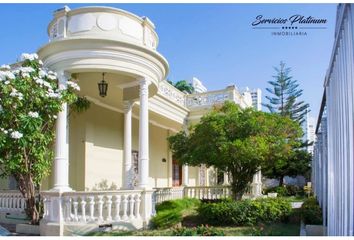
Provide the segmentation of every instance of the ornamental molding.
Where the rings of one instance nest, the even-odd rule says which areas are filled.
[[[122,71],[140,76],[148,76],[155,84],[155,85],[165,77],[166,72],[161,62],[156,59],[149,59],[143,56],[139,56],[135,53],[123,52],[124,51],[103,50],[94,49],[90,50],[73,50],[61,52],[56,53],[51,55],[44,59],[44,63],[46,67],[55,69],[57,64],[64,65],[68,68],[64,70],[77,69],[76,63],[72,63],[71,61],[78,61],[77,66],[81,64],[83,69],[95,69],[100,68],[109,69],[113,71],[121,70]],[[85,63],[84,61],[91,59],[104,59],[114,61],[112,62],[106,62]],[[127,67],[127,63],[135,65],[137,67],[129,66]],[[117,64],[120,62],[124,62],[125,64]],[[118,62],[115,65],[114,62]],[[63,69],[63,66],[59,67]]]

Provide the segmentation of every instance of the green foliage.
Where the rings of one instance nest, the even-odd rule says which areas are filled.
[[[230,226],[234,225],[239,226],[247,226],[256,224],[262,222],[262,223],[273,222],[281,221],[287,219],[290,215],[292,210],[290,202],[284,199],[280,198],[270,198],[266,199],[249,200],[233,201],[226,201],[218,203],[204,204],[201,205],[198,210],[201,219],[202,219],[207,223],[213,225],[226,225]]]
[[[80,113],[84,112],[84,111],[88,110],[91,104],[91,102],[85,97],[78,96],[75,102],[74,102],[70,105],[70,109],[75,112]]]
[[[280,68],[275,68],[277,74],[274,76],[275,80],[267,82],[271,85],[271,88],[265,88],[272,96],[265,96],[269,100],[269,104],[263,104],[268,108],[270,112],[277,113],[283,116],[286,116],[301,123],[304,121],[304,118],[308,111],[309,105],[303,101],[299,101],[299,99],[302,95],[303,91],[304,90],[298,89],[299,85],[296,80],[293,79],[290,75],[291,69],[286,67],[284,62],[280,62]]]
[[[42,67],[42,63],[36,54],[23,54],[22,57],[23,62],[15,68],[8,66],[3,66],[0,70],[0,168],[2,177],[14,176],[18,184],[20,191],[27,201],[27,213],[31,219],[32,223],[37,223],[39,219],[39,214],[36,205],[35,192],[44,177],[48,176],[50,171],[53,157],[53,146],[56,118],[57,114],[62,110],[63,103],[71,104],[77,100],[76,91],[80,89],[77,84],[68,80],[66,89],[59,85],[57,74]]]
[[[199,199],[191,198],[185,198],[181,199],[171,200],[165,201],[156,205],[156,209],[157,213],[163,211],[174,209],[182,210],[185,209],[189,209],[197,206],[200,204],[200,200]]]
[[[301,217],[305,224],[313,224],[318,225],[322,224],[322,211],[317,201],[314,197],[310,197],[304,202],[301,208]]]
[[[190,82],[189,84],[186,80],[183,80],[176,82],[174,85],[177,89],[185,93],[190,94],[194,92],[194,88]]]
[[[223,106],[217,107],[212,111],[201,118],[201,121],[192,128],[189,135],[182,131],[168,138],[169,144],[174,156],[180,163],[195,166],[202,164],[209,166],[213,166],[222,171],[231,173],[232,178],[230,179],[233,195],[235,199],[240,199],[248,186],[248,183],[252,181],[253,175],[275,155],[280,156],[287,156],[292,145],[296,144],[294,138],[301,136],[301,130],[298,125],[288,118],[282,117],[278,115],[257,111],[251,108],[242,109],[234,103],[230,102],[225,102]]]
[[[157,204],[156,208],[157,214],[151,220],[152,226],[155,228],[161,229],[165,228],[172,227],[178,224],[182,221],[183,214],[184,212],[197,207],[200,203],[200,200],[196,199],[188,198],[185,198],[181,199],[165,201],[159,204]]]
[[[151,219],[152,226],[155,228],[160,229],[171,227],[175,226],[176,225],[182,221],[182,211],[179,209],[170,209],[172,210],[167,210],[159,212]]]
[[[187,228],[185,227],[173,229],[172,236],[225,236],[225,233],[221,230],[215,229],[217,228],[210,227],[207,225],[203,225],[192,228]]]
[[[290,75],[291,69],[286,67],[282,61],[280,64],[280,68],[275,68],[277,73],[274,81],[267,81],[272,87],[266,89],[272,96],[266,96],[270,103],[264,104],[272,113],[276,113],[282,116],[286,116],[295,121],[300,125],[304,120],[305,117],[308,112],[309,104],[299,100],[302,94],[303,90],[299,89],[299,84]],[[284,155],[275,155],[267,164],[262,167],[262,174],[267,177],[274,178],[278,178],[280,181],[279,185],[281,186],[283,182],[283,177],[287,175],[290,176],[295,176],[299,174],[304,175],[309,172],[309,164],[311,160],[311,155],[305,151],[299,149],[309,145],[309,143],[303,143],[299,137],[297,145],[292,147],[290,154]]]

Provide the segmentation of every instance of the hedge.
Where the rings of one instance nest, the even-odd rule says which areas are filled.
[[[314,197],[310,197],[302,204],[301,211],[301,217],[305,224],[318,224],[318,225],[322,224],[322,211],[317,201]]]
[[[264,223],[277,222],[285,220],[289,217],[292,211],[291,205],[288,200],[280,198],[265,198],[267,199],[247,200],[235,201],[227,200],[217,203],[210,203],[202,204],[198,209],[199,217],[206,223],[211,225],[246,226],[253,225],[261,222]]]

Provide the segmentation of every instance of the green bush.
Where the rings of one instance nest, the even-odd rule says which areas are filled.
[[[202,225],[197,227],[191,228],[187,228],[185,227],[174,229],[172,233],[172,236],[225,236],[225,234],[222,230],[218,230],[212,227]]]
[[[231,225],[242,226],[253,225],[260,222],[268,223],[269,222],[276,222],[281,221],[287,219],[290,215],[292,210],[291,205],[289,201],[281,198],[268,198],[266,199],[249,200],[233,201],[224,201],[219,203],[203,204],[198,208],[198,212],[201,219],[207,223],[213,225]]]
[[[156,211],[157,213],[161,211],[176,209],[187,209],[195,207],[199,205],[200,204],[200,200],[192,198],[185,198],[181,199],[171,200],[165,201],[156,205]]]
[[[310,197],[304,202],[301,208],[301,217],[305,224],[314,224],[318,225],[322,224],[322,211],[317,201],[314,197]]]
[[[151,219],[152,227],[160,229],[172,227],[176,225],[182,221],[183,217],[183,212],[191,209],[196,207],[200,204],[200,200],[196,199],[189,198],[185,198],[183,199],[171,200],[163,202],[159,204],[157,204],[156,209],[157,214]]]

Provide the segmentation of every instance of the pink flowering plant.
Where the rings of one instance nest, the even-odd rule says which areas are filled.
[[[78,98],[76,93],[80,87],[74,82],[68,81],[67,88],[59,88],[57,74],[44,68],[41,61],[38,58],[37,54],[22,54],[20,65],[12,67],[5,65],[0,66],[0,169],[2,177],[12,176],[16,179],[19,189],[26,201],[27,205],[26,212],[30,219],[32,224],[38,224],[40,215],[38,205],[38,201],[35,196],[42,180],[49,175],[53,158],[53,144],[55,137],[55,126],[57,115],[60,111],[63,103],[73,104]]]

